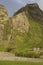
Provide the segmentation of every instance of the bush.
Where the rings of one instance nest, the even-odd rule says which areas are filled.
[[[23,53],[21,52],[16,52],[15,55],[18,56],[23,57]]]
[[[35,58],[39,58],[40,57],[40,53],[38,52],[33,52],[29,51],[31,52],[16,52],[15,55],[17,56],[24,57]]]
[[[13,49],[11,48],[6,48],[6,51],[9,52]]]

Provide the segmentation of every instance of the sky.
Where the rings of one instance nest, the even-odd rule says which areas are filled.
[[[4,5],[8,12],[8,15],[11,16],[18,10],[22,7],[26,5],[27,4],[34,3],[38,3],[38,4],[41,10],[42,9],[43,11],[43,0],[0,0],[0,4]]]

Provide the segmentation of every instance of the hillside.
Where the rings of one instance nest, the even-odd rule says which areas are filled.
[[[2,33],[0,33],[1,36],[0,36],[0,39],[2,37],[4,38],[4,40],[2,39],[2,41],[0,41],[0,51],[8,51],[9,48],[11,52],[15,53],[15,52],[25,52],[25,51],[28,51],[34,48],[40,48],[43,49],[43,11],[40,10],[39,6],[36,3],[33,3],[33,4],[29,4],[22,8],[14,14],[11,18],[10,17],[8,17],[8,14],[6,14],[6,16],[5,17],[7,16],[7,21],[4,21],[4,19],[3,20],[4,23],[7,23],[4,25],[4,29],[3,29],[4,31],[3,31],[4,36],[3,35],[1,35]],[[0,13],[3,11],[4,14],[4,10],[6,10],[5,8]],[[4,16],[2,16],[3,18]],[[0,10],[1,10],[1,7]],[[0,17],[1,18],[1,16]],[[2,7],[3,7],[3,6]],[[7,12],[6,12],[7,13]],[[5,14],[4,15],[5,15]],[[6,19],[6,18],[5,18]],[[1,21],[1,20],[0,20]],[[1,25],[1,24],[0,24]],[[0,28],[1,28],[1,27]]]
[[[15,37],[16,39],[15,39],[15,43],[17,43],[15,45],[17,44],[17,50],[18,48],[22,50],[24,49],[25,50],[25,49],[28,50],[28,48],[39,47],[43,48],[43,27],[42,26],[43,26],[43,21],[42,21],[42,18],[43,18],[43,12],[40,10],[39,6],[35,3],[34,4],[29,4],[22,8],[13,15],[12,19],[13,19],[13,21],[12,24],[14,24],[15,29],[14,30],[16,29],[17,32],[16,33]],[[26,19],[24,22],[26,22],[27,23],[27,19],[28,19],[28,22],[29,22],[29,29],[27,33],[26,32],[23,34],[23,33],[20,33],[20,31],[19,31],[19,33],[17,33],[18,32],[17,29],[19,27],[20,28],[20,26],[19,26],[21,23],[20,23],[21,21],[23,21],[23,20]],[[27,19],[25,18],[21,20],[22,17],[21,16],[20,14],[24,12],[25,14],[22,14],[22,16],[26,16],[27,17]],[[17,25],[15,25],[16,23],[19,23]],[[18,21],[15,21],[15,19]],[[15,24],[13,22],[15,22]],[[16,26],[18,27],[16,28]],[[12,31],[15,32],[15,31]],[[41,18],[39,19],[39,18]],[[27,28],[26,29],[27,30]],[[20,21],[20,22],[19,21]],[[24,24],[24,23],[23,24]],[[17,26],[18,25],[18,26]],[[21,30],[21,29],[20,30]],[[13,36],[14,36],[14,35]]]

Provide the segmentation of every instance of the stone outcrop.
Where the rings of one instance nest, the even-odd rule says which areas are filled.
[[[5,35],[7,31],[6,29],[6,25],[9,20],[7,12],[3,5],[0,5],[0,40],[3,40],[4,39],[6,35]]]
[[[26,13],[27,12],[23,11],[21,12],[16,15],[12,17],[13,29],[13,30],[17,29],[16,30],[23,33],[27,32],[26,33],[29,31],[29,25],[30,27],[28,19],[26,15]]]

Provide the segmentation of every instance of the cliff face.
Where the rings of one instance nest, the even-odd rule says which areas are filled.
[[[43,11],[41,11],[37,3],[32,3],[34,4],[28,4],[24,7],[22,8],[14,14],[12,18],[13,27],[14,31],[15,29],[19,31],[20,32],[28,32],[30,27],[29,20],[30,17],[34,18],[32,19],[34,20],[38,23],[42,25],[40,26],[43,27]]]
[[[2,40],[7,36],[6,33],[7,29],[6,31],[6,25],[9,20],[7,12],[3,5],[0,5],[0,40]]]
[[[34,4],[28,4],[24,7],[19,10],[19,11],[14,14],[14,16],[20,13],[21,12],[25,11],[27,18],[31,17],[30,16],[36,21],[42,25],[43,25],[43,12],[39,7],[37,3],[32,3]]]
[[[28,4],[24,7],[22,8],[18,11],[10,18],[9,18],[6,10],[3,5],[0,5],[0,40],[5,39],[10,39],[11,38],[13,33],[16,34],[14,33],[15,31],[15,30],[19,32],[20,33],[28,33],[30,28],[30,24],[29,20],[31,16],[32,18],[32,19],[36,21],[42,25],[43,27],[43,13],[40,9],[38,5],[36,3],[34,4]]]
[[[12,19],[12,28],[13,26],[12,31],[13,32],[12,35],[14,36],[12,36],[14,40],[16,45],[17,44],[23,43],[23,45],[25,41],[25,44],[27,44],[29,48],[30,45],[30,47],[37,46],[35,47],[39,46],[37,47],[43,47],[41,46],[43,42],[43,11],[40,10],[39,6],[35,3],[33,4],[29,4],[22,8],[13,15],[11,19]],[[22,35],[19,34],[22,33],[26,33]],[[16,31],[17,34],[15,34],[15,29]],[[20,33],[17,33],[18,32]],[[26,34],[26,35],[25,36],[25,34]],[[16,39],[14,39],[14,38],[15,38]],[[40,45],[40,43],[41,43],[41,44]],[[32,45],[33,46],[31,46],[31,45]]]
[[[39,4],[33,3],[35,4],[30,4],[25,7],[28,9],[28,13],[29,13],[31,17],[43,26],[43,11],[41,11],[41,10],[38,5]]]
[[[23,52],[30,49],[30,48],[35,48],[38,47],[39,48],[40,47],[40,48],[43,48],[43,11],[40,10],[39,6],[36,3],[35,4],[27,4],[25,7],[22,8],[18,11],[11,18],[10,17],[9,18],[6,9],[4,8],[4,6],[0,5],[0,50],[6,49],[7,47],[9,49],[11,48],[12,49],[12,53],[14,51],[16,52],[17,51],[18,52],[18,51],[21,52],[22,50]],[[3,41],[4,40],[4,41]],[[4,50],[5,51],[5,50]],[[24,50],[24,51],[23,50]]]
[[[6,10],[3,5],[0,5],[0,40],[5,40],[10,39],[13,33],[11,33],[15,30],[19,31],[17,32],[25,33],[26,31],[26,34],[29,30],[29,25],[30,27],[28,20],[27,15],[26,17],[26,13],[27,12],[23,11],[16,15],[11,17],[10,19],[8,16],[8,14]]]
[[[21,12],[16,15],[12,17],[13,29],[14,30],[16,30],[20,32],[24,33],[29,31],[29,25],[30,27],[28,19],[26,15],[26,13],[27,12],[23,11]]]

